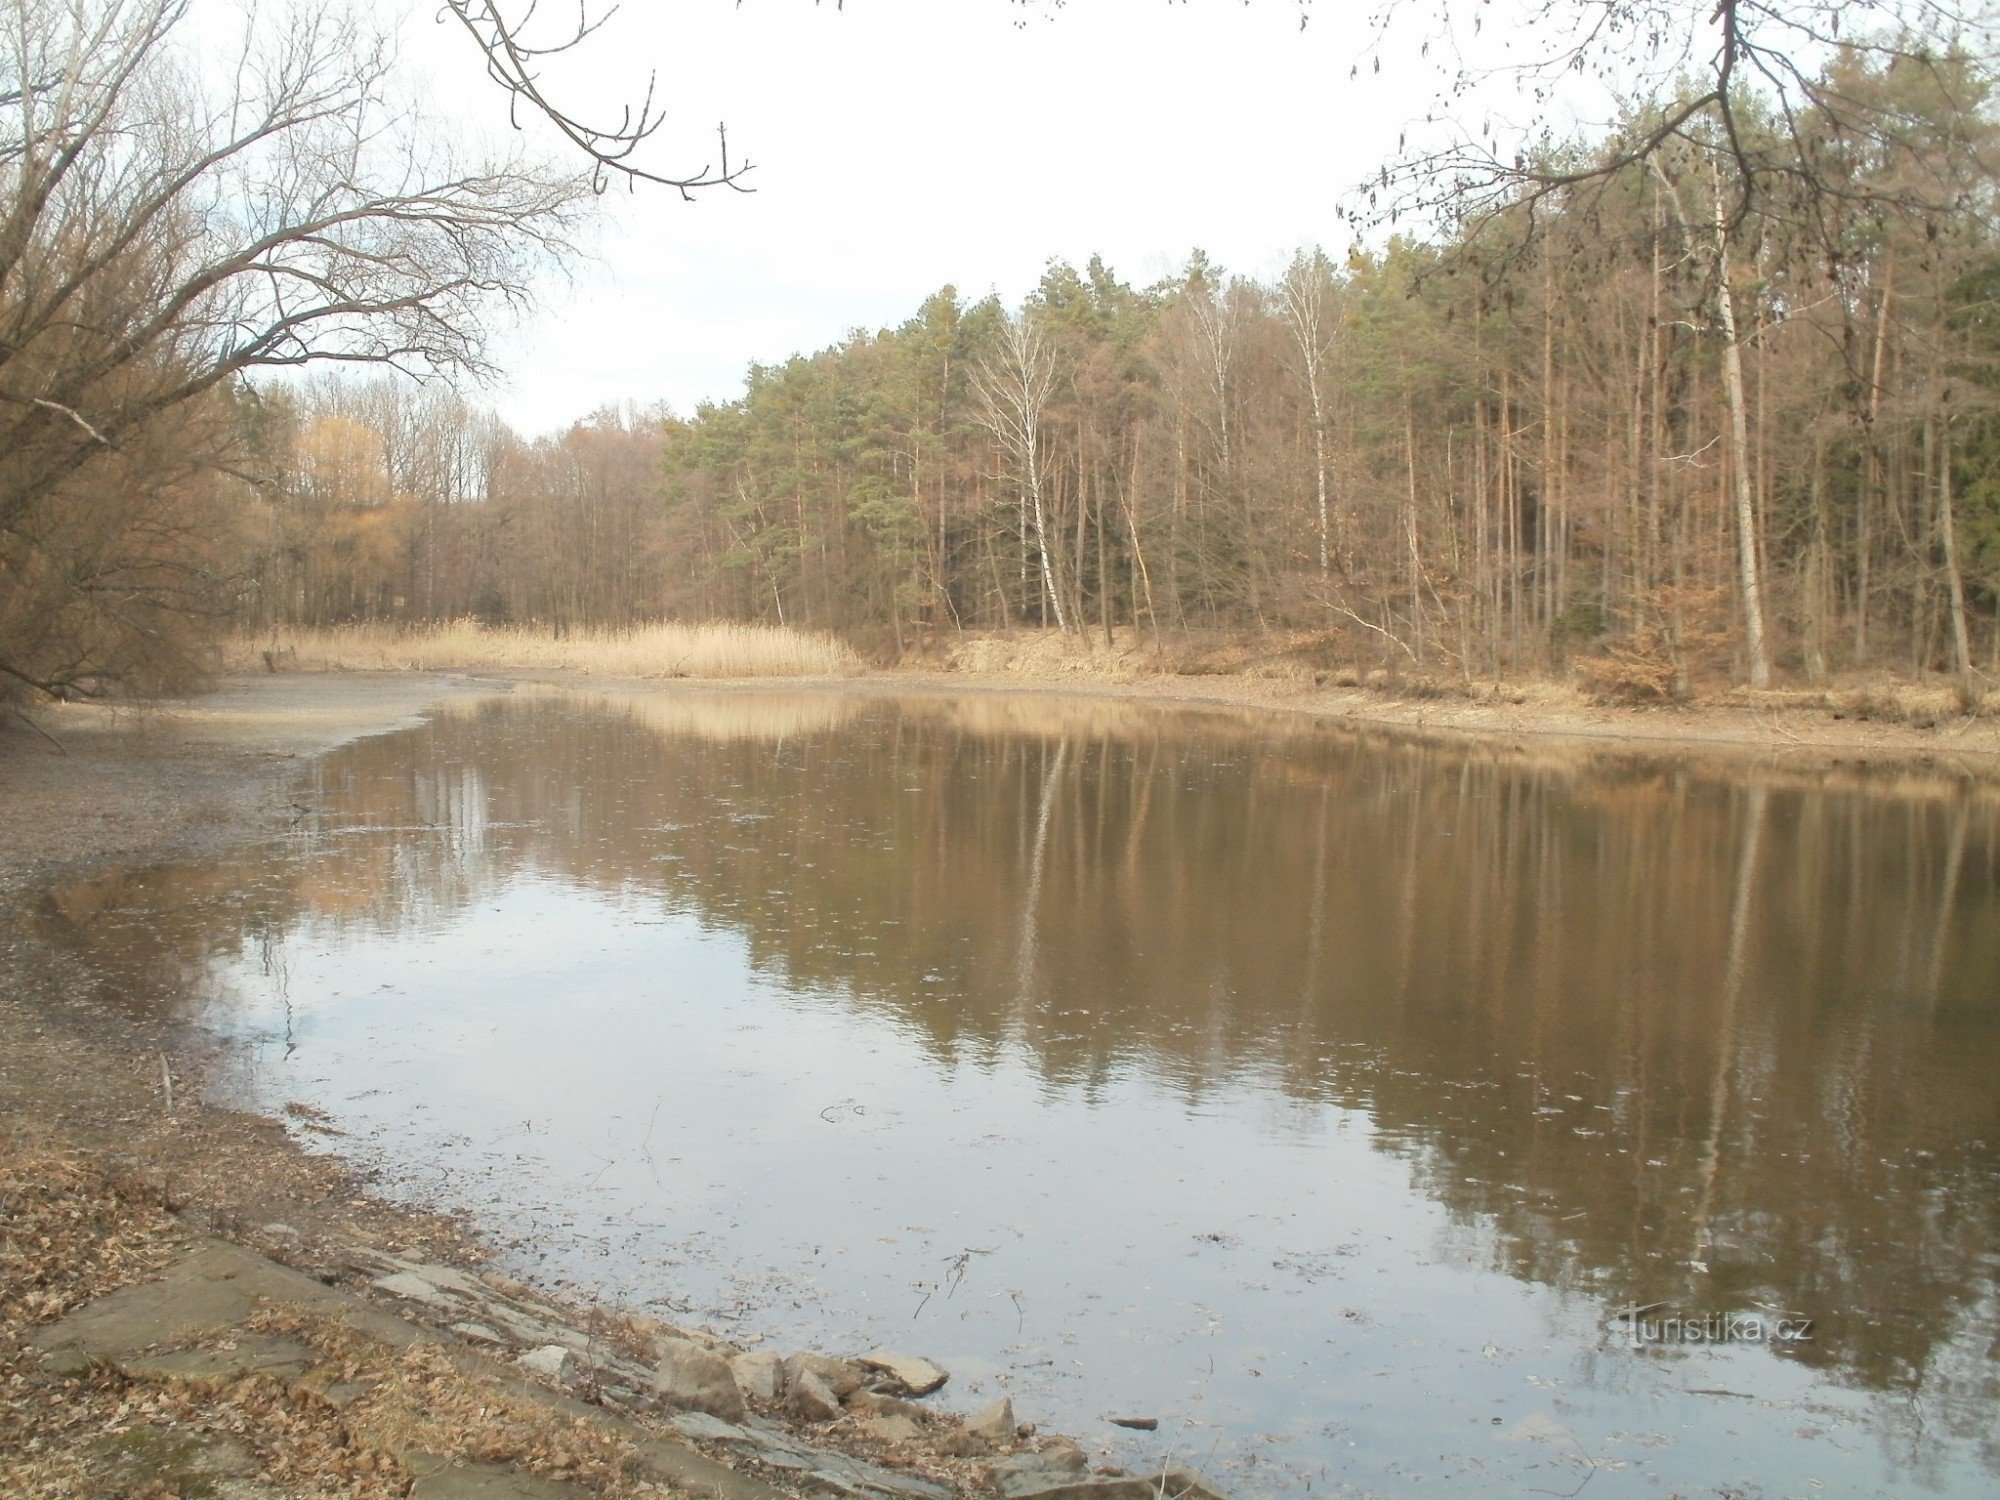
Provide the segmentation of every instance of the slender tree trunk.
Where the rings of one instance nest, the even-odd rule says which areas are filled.
[[[1037,553],[1045,604],[1053,610],[1058,630],[1067,634],[1069,626],[1054,574],[1045,508],[1038,433],[1031,423],[1025,434],[1026,484],[1031,503],[1035,548]]]
[[[1121,498],[1132,545],[1135,571],[1144,594],[1146,614],[1150,623],[1156,654],[1163,650],[1159,620],[1132,499],[1139,491],[1139,444],[1134,442],[1130,492]],[[1137,605],[1135,599],[1134,615],[1136,628]]]
[[[1866,477],[1857,500],[1856,537],[1855,666],[1866,665],[1871,591],[1870,572],[1873,541],[1870,509],[1881,494],[1883,483],[1879,429],[1889,315],[1893,293],[1890,274],[1886,272],[1879,298],[1872,355],[1866,439]]]
[[[1954,654],[1954,671],[1961,685],[1969,685],[1971,681],[1971,655],[1962,575],[1956,548],[1950,441],[1950,424],[1948,420],[1941,422],[1937,453],[1938,525],[1947,579]]]
[[[1410,573],[1410,595],[1415,664],[1420,668],[1423,664],[1425,631],[1422,596],[1423,576],[1418,527],[1418,493],[1413,405],[1406,395],[1406,458],[1408,489],[1408,506],[1406,514],[1407,541]]]
[[[1805,654],[1808,679],[1815,685],[1823,685],[1828,679],[1827,650],[1830,600],[1829,531],[1826,510],[1826,445],[1823,438],[1815,436],[1811,484],[1812,528],[1807,557],[1804,589],[1806,624]]]
[[[1718,168],[1714,196],[1714,216],[1718,322],[1724,341],[1724,373],[1729,409],[1729,431],[1738,549],[1739,575],[1745,623],[1751,687],[1768,688],[1770,676],[1759,565],[1755,500],[1748,436],[1746,397],[1741,348],[1731,285],[1727,227]]]
[[[1108,472],[1096,488],[1094,512],[1098,593],[1100,622],[1106,646],[1113,645],[1113,597],[1107,557],[1104,511],[1106,492],[1115,481]]]

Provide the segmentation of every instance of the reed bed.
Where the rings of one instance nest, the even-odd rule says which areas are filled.
[[[632,678],[725,678],[847,676],[861,671],[864,664],[852,649],[833,636],[781,627],[732,623],[696,624],[661,623],[621,629],[571,631],[560,635],[544,629],[484,626],[472,620],[406,630],[379,624],[319,629],[286,629],[236,637],[224,647],[224,671],[296,671],[501,670],[554,671]]]

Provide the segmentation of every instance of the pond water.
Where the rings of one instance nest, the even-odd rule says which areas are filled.
[[[50,893],[41,921],[129,1003],[166,1005],[235,1042],[226,1089],[261,1110],[309,1104],[343,1134],[320,1138],[406,1198],[470,1212],[528,1278],[770,1347],[921,1351],[955,1372],[942,1400],[967,1408],[1010,1392],[1021,1414],[1131,1463],[1175,1454],[1244,1493],[1501,1493],[1994,1494],[2000,1456],[2000,793],[1947,779],[1424,744],[1301,721],[1048,697],[770,693],[522,694],[450,704],[418,728],[350,744],[313,764],[294,829],[200,863],[121,871]],[[1730,1342],[1699,1342],[1675,1317],[1734,1316]],[[1110,1415],[1159,1417],[1153,1435],[1108,1426]],[[1811,1320],[1809,1337],[1775,1338],[1782,1316]]]

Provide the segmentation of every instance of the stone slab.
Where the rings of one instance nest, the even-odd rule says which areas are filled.
[[[234,1244],[206,1240],[158,1280],[128,1287],[100,1299],[35,1332],[31,1342],[59,1372],[161,1346],[193,1342],[242,1323],[264,1306],[290,1306],[330,1314],[396,1348],[406,1348],[425,1339],[424,1332],[351,1296]]]
[[[497,1465],[442,1462],[433,1467],[420,1463],[409,1466],[424,1469],[409,1492],[411,1500],[581,1500],[587,1492],[574,1486]]]
[[[1132,1477],[1062,1474],[1043,1472],[1023,1475],[1004,1481],[998,1486],[1000,1494],[1011,1500],[1159,1500],[1160,1490],[1155,1482]]]
[[[255,1334],[238,1334],[226,1348],[196,1347],[159,1354],[111,1356],[121,1372],[138,1379],[171,1379],[220,1388],[256,1373],[287,1381],[298,1380],[317,1364],[320,1357],[310,1348],[291,1339]]]

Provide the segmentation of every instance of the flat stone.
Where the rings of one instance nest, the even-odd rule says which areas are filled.
[[[519,1367],[533,1374],[558,1382],[565,1382],[571,1375],[575,1361],[572,1351],[565,1346],[552,1344],[542,1346],[520,1355],[516,1362]]]
[[[197,1347],[163,1353],[116,1357],[112,1362],[124,1374],[137,1379],[172,1379],[211,1388],[226,1387],[257,1373],[288,1381],[302,1378],[319,1359],[314,1350],[293,1340],[256,1334],[243,1334],[230,1341],[231,1348]]]
[[[783,1493],[761,1480],[745,1475],[689,1449],[663,1441],[642,1443],[635,1451],[636,1461],[649,1478],[673,1487],[679,1492],[722,1500],[787,1500]]]
[[[932,1414],[929,1409],[900,1397],[863,1389],[855,1392],[846,1398],[846,1405],[850,1410],[869,1415],[897,1415],[919,1420]]]
[[[680,1434],[717,1444],[761,1464],[785,1470],[790,1481],[812,1492],[861,1497],[871,1500],[953,1500],[953,1491],[916,1476],[833,1449],[810,1444],[769,1419],[753,1417],[743,1424],[730,1424],[702,1413],[684,1413],[672,1419]]]
[[[1068,1475],[1043,1472],[1020,1475],[998,1484],[999,1492],[1009,1500],[1160,1500],[1160,1492],[1154,1482],[1129,1476]]]
[[[838,1418],[842,1411],[840,1400],[832,1388],[818,1375],[810,1370],[801,1370],[787,1382],[787,1406],[794,1414],[804,1420],[812,1422],[827,1422]]]
[[[571,1497],[583,1497],[586,1492],[576,1487],[496,1465],[452,1463],[432,1470],[418,1478],[409,1493],[412,1500],[567,1500]]]
[[[777,1355],[767,1352],[753,1352],[738,1355],[728,1361],[730,1371],[740,1391],[748,1399],[768,1404],[776,1401],[783,1383],[783,1363]]]
[[[378,1262],[392,1267],[395,1271],[407,1273],[429,1284],[433,1289],[446,1291],[471,1299],[477,1299],[491,1294],[488,1288],[478,1276],[448,1265],[409,1261],[394,1256],[377,1253]]]
[[[923,1436],[924,1430],[920,1424],[908,1417],[897,1414],[879,1415],[860,1418],[858,1424],[861,1431],[875,1440],[888,1443],[907,1443],[916,1441]]]
[[[888,1376],[905,1394],[916,1396],[927,1395],[943,1386],[949,1379],[949,1372],[926,1358],[879,1350],[861,1357],[859,1364]]]
[[[30,1341],[58,1371],[73,1371],[98,1362],[156,1347],[188,1344],[244,1322],[263,1306],[289,1306],[329,1313],[394,1348],[406,1348],[425,1339],[427,1334],[347,1293],[328,1286],[247,1249],[221,1241],[206,1241],[157,1280],[121,1289],[35,1331]]]
[[[845,1497],[849,1500],[880,1500],[878,1496],[856,1478],[830,1469],[811,1471],[794,1479],[809,1494]]]
[[[262,1467],[255,1453],[239,1440],[225,1435],[192,1432],[180,1425],[141,1425],[82,1439],[81,1447],[95,1482],[92,1493],[122,1496],[137,1493],[212,1494],[217,1496],[246,1493],[257,1487],[252,1479]]]
[[[555,1320],[536,1317],[497,1301],[481,1306],[478,1310],[481,1320],[500,1329],[514,1341],[525,1345],[536,1346],[557,1343],[580,1351],[591,1343],[588,1336]]]
[[[705,1412],[728,1422],[740,1423],[749,1413],[729,1364],[720,1354],[691,1340],[669,1337],[660,1339],[660,1361],[653,1384],[660,1401],[679,1410]]]
[[[962,1425],[968,1434],[996,1447],[1012,1444],[1016,1435],[1017,1421],[1011,1398],[1002,1398],[966,1419]]]
[[[694,1440],[730,1444],[750,1443],[753,1435],[744,1427],[701,1411],[689,1411],[675,1414],[669,1421],[677,1431]]]
[[[398,1297],[453,1312],[460,1311],[459,1299],[447,1293],[427,1279],[412,1272],[399,1272],[373,1279],[371,1285],[377,1289]]]
[[[1088,1461],[1082,1450],[1070,1443],[1055,1443],[1040,1449],[1018,1453],[991,1465],[988,1471],[989,1479],[996,1487],[1003,1487],[1007,1481],[1027,1476],[1078,1475],[1087,1469]]]
[[[507,1342],[504,1336],[485,1324],[470,1322],[460,1322],[451,1325],[451,1331],[474,1342],[499,1345]]]
[[[1157,1477],[1156,1490],[1164,1500],[1222,1500],[1221,1495],[1209,1486],[1202,1475],[1182,1465],[1168,1463]]]
[[[955,1491],[912,1474],[841,1455],[828,1454],[829,1465],[798,1477],[796,1482],[810,1492],[865,1500],[955,1500]]]
[[[686,1412],[671,1418],[672,1424],[683,1436],[728,1447],[761,1463],[784,1469],[807,1470],[819,1465],[826,1455],[793,1439],[783,1430],[767,1431],[747,1425],[727,1423],[706,1413]]]
[[[784,1383],[788,1386],[797,1380],[801,1372],[809,1372],[815,1375],[840,1399],[844,1400],[869,1382],[868,1371],[856,1362],[814,1353],[801,1353],[786,1357],[783,1363]]]

